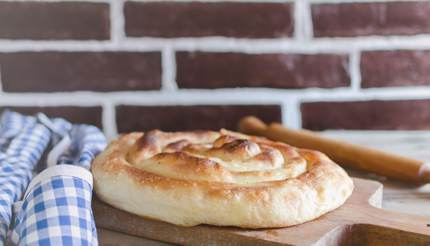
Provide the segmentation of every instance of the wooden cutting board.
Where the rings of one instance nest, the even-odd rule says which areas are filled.
[[[220,227],[203,225],[192,227],[182,227],[163,222],[146,219],[114,208],[95,198],[93,202],[93,210],[97,227],[103,228],[152,239],[184,245],[352,245],[430,245],[430,217],[403,214],[381,209],[382,197],[382,185],[378,182],[354,178],[355,189],[352,195],[343,206],[313,221],[296,226],[285,228],[257,230],[252,230],[229,227]]]

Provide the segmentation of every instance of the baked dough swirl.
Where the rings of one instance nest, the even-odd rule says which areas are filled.
[[[144,133],[132,133],[124,135],[114,141],[93,162],[92,168],[96,193],[100,199],[120,209],[145,217],[184,226],[192,226],[200,224],[206,224],[247,228],[259,228],[282,227],[299,224],[316,218],[342,205],[351,194],[353,189],[353,183],[345,171],[320,152],[298,148],[282,143],[229,131],[223,129],[218,132],[210,131],[178,132],[171,133],[155,130]]]

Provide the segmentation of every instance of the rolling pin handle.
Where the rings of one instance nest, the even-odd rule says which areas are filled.
[[[418,176],[423,183],[430,183],[430,162],[426,162],[422,164],[418,172]]]
[[[246,133],[252,135],[263,135],[266,129],[267,129],[267,125],[262,121],[258,118],[253,116],[246,116],[239,121],[238,128],[240,132]]]
[[[318,150],[324,153],[333,160],[344,166],[356,168],[381,175],[391,178],[415,184],[420,184],[430,183],[430,163],[423,164],[421,161],[373,149],[363,146],[347,143],[327,138],[310,131],[302,130],[293,130],[286,128],[278,123],[273,123],[267,125],[256,117],[248,116],[239,121],[239,130],[245,134],[258,135],[266,137],[272,140],[279,141],[301,148],[306,148]]]

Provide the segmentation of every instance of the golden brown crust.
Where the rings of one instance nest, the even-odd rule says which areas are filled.
[[[216,132],[209,131],[168,133],[156,130],[145,133],[129,133],[112,142],[104,152],[96,158],[92,167],[95,183],[95,191],[100,198],[114,206],[136,214],[186,226],[201,224],[209,224],[257,228],[289,226],[311,220],[342,205],[352,192],[353,186],[352,181],[345,172],[322,153],[310,150],[298,149],[283,143],[270,141],[266,139],[223,130]]]

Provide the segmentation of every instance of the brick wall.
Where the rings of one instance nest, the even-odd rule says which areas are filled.
[[[265,1],[122,1],[118,0],[68,1],[0,1],[0,109],[8,108],[29,113],[42,111],[78,122],[90,123],[103,127],[109,137],[121,132],[159,128],[167,130],[194,129],[234,128],[237,120],[243,115],[254,114],[268,121],[282,121],[293,129],[302,127],[315,130],[334,129],[430,129],[430,1],[327,0]]]

